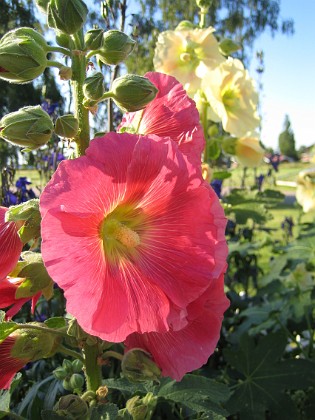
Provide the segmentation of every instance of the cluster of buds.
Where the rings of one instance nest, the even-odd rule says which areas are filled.
[[[62,384],[65,390],[77,392],[81,391],[84,384],[84,379],[80,372],[82,372],[83,367],[83,363],[77,359],[72,362],[64,358],[62,366],[54,370],[54,376],[58,379],[62,381]]]

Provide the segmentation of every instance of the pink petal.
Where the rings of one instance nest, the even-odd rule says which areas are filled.
[[[230,304],[224,294],[223,287],[223,274],[221,279],[212,284],[202,297],[192,304],[188,309],[188,315],[191,319],[188,325],[180,331],[171,331],[163,334],[155,333],[149,333],[141,335],[136,333],[131,335],[126,339],[125,343],[128,349],[137,348],[141,348],[150,353],[157,364],[162,370],[163,376],[168,376],[180,382],[185,373],[192,371],[200,367],[207,362],[208,358],[214,351],[220,336],[220,331],[224,312]]]
[[[20,239],[17,232],[18,230],[16,224],[13,222],[5,222],[5,215],[8,209],[4,207],[0,207],[0,279],[5,278],[15,267],[19,259],[23,246],[23,244]]]
[[[16,340],[14,337],[9,336],[3,340],[0,344],[0,358],[1,362],[0,367],[0,389],[9,389],[13,378],[18,371],[24,367],[28,360],[23,359],[18,359],[11,356],[11,352]]]

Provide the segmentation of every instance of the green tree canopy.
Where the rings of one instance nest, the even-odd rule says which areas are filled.
[[[291,127],[291,123],[288,115],[285,116],[284,126],[284,130],[279,136],[279,149],[281,153],[282,154],[289,157],[293,159],[297,159],[298,158],[297,153],[295,147],[295,137],[293,131]]]

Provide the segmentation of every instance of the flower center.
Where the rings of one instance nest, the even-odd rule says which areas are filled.
[[[137,232],[136,232],[127,226],[114,219],[110,220],[106,223],[106,228],[104,234],[104,240],[111,239],[115,239],[127,248],[134,248],[140,244],[140,238]]]
[[[227,88],[229,89],[226,89],[222,96],[222,100],[225,107],[227,111],[231,112],[234,110],[238,108],[239,102],[239,95],[237,90],[235,89]]]

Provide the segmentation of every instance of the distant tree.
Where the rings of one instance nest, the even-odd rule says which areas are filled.
[[[289,157],[293,159],[297,159],[298,155],[295,146],[295,137],[293,131],[291,127],[291,123],[288,115],[285,116],[284,126],[284,130],[279,136],[278,142],[279,146],[279,149],[281,153],[282,154]]]

